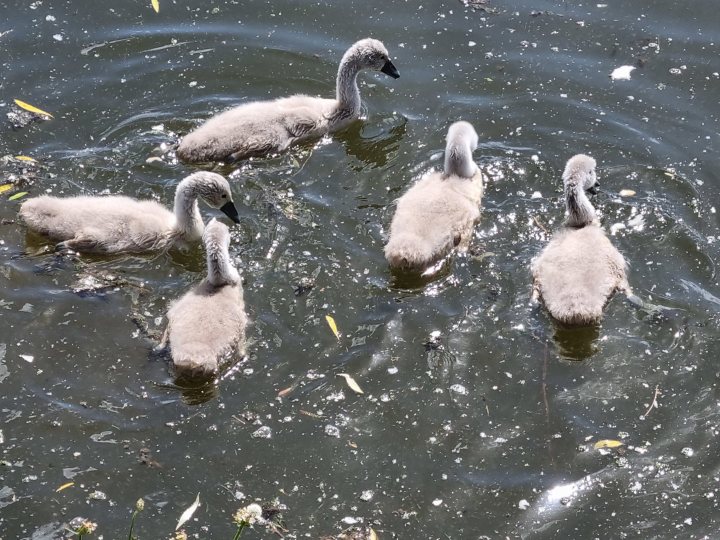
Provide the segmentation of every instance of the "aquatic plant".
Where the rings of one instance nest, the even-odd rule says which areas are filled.
[[[238,528],[232,540],[238,540],[246,527],[254,525],[256,522],[263,523],[264,521],[262,515],[263,511],[261,506],[255,502],[245,507],[239,509],[233,516],[233,521],[238,527]]]
[[[97,528],[97,523],[91,521],[80,517],[74,519],[70,522],[70,526],[67,530],[77,536],[77,539],[80,540],[85,536],[93,533]]]
[[[135,510],[133,512],[131,520],[130,528],[128,536],[128,540],[138,540],[133,534],[136,519],[138,514],[144,510],[144,501],[141,497],[136,502],[135,506]]]

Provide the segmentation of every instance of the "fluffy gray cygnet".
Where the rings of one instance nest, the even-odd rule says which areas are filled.
[[[210,206],[218,208],[238,224],[239,218],[227,180],[219,174],[204,171],[194,173],[182,180],[177,187],[173,212],[154,200],[138,200],[123,196],[79,196],[63,198],[43,196],[25,201],[20,208],[19,215],[29,228],[59,242],[58,248],[84,252],[107,253],[137,253],[168,248],[177,245],[181,246],[199,241],[203,233],[204,225],[198,207],[197,199],[202,197]]]
[[[390,60],[387,49],[380,41],[368,38],[357,42],[348,49],[341,60],[337,76],[336,99],[327,99],[302,95],[296,95],[271,101],[257,101],[244,104],[212,117],[197,129],[184,137],[177,148],[177,156],[187,162],[231,161],[281,152],[300,142],[321,137],[326,134],[343,128],[361,115],[361,101],[356,79],[358,73],[365,68],[380,71],[394,78],[399,78],[398,71]]]
[[[630,297],[631,293],[626,274],[626,261],[606,236],[597,219],[595,210],[585,193],[586,189],[594,193],[598,186],[595,159],[579,153],[568,160],[563,176],[567,218],[562,228],[556,232],[550,242],[533,262],[531,267],[534,283],[533,298],[541,297],[551,315],[560,322],[571,325],[586,325],[596,323],[602,318],[603,308],[613,294],[620,289]]]
[[[207,261],[207,277],[196,286],[172,304],[167,313],[168,322],[161,347],[168,347],[176,370],[189,375],[209,375],[216,372],[221,361],[234,352],[241,356],[245,351],[245,329],[247,324],[241,279],[230,259],[229,251],[230,235],[227,226],[213,219],[208,224],[203,235]]]
[[[389,239],[385,247],[385,256],[392,268],[419,271],[423,270],[445,256],[456,246],[468,244],[474,226],[480,217],[480,205],[483,193],[483,177],[471,154],[478,146],[478,136],[472,125],[461,120],[451,125],[448,131],[443,172],[432,172],[426,175],[398,199],[396,211],[390,226]]]

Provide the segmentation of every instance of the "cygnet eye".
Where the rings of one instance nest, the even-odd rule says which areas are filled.
[[[225,199],[227,198],[227,195],[226,194],[222,194],[222,198]]]

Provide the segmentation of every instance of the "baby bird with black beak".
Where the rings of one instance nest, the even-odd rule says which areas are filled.
[[[626,276],[626,260],[612,244],[601,227],[594,208],[585,192],[596,193],[599,186],[596,173],[596,161],[589,156],[578,154],[568,160],[563,174],[565,201],[567,216],[565,223],[554,235],[550,242],[532,263],[533,287],[533,298],[542,298],[549,312],[556,320],[569,325],[590,325],[600,321],[604,307],[614,293],[619,290],[630,296],[632,295]]]
[[[179,183],[176,190],[173,212],[154,200],[139,200],[124,196],[79,196],[62,198],[49,196],[42,196],[24,201],[18,214],[29,228],[59,242],[58,249],[69,249],[80,252],[107,253],[141,253],[173,247],[184,247],[201,239],[204,229],[204,225],[197,202],[199,197],[213,207],[218,208],[234,222],[239,224],[239,215],[233,201],[230,186],[224,177],[216,173],[202,171],[191,174]]]
[[[357,82],[357,74],[364,69],[377,70],[397,80],[399,74],[389,57],[388,51],[380,41],[368,38],[357,42],[348,49],[341,60],[337,75],[335,99],[313,97],[301,94],[269,101],[259,101],[249,102],[214,116],[182,139],[177,149],[177,155],[182,161],[190,162],[232,161],[283,152],[292,146],[342,129],[358,118],[361,112],[361,100]]]

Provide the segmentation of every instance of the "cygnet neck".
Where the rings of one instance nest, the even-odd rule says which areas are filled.
[[[236,284],[240,282],[240,276],[230,259],[228,249],[224,246],[214,242],[211,242],[206,245],[207,253],[207,272],[208,270],[207,280],[210,284],[217,287]]]
[[[446,147],[444,165],[444,171],[446,176],[458,176],[466,178],[471,178],[477,173],[477,166],[474,161],[472,155],[472,149],[469,143],[463,140],[449,141]]]
[[[361,109],[361,100],[359,90],[357,84],[357,75],[361,69],[360,64],[354,49],[350,49],[344,54],[339,67],[336,82],[336,89],[337,109],[344,112],[350,116],[359,116]]]
[[[570,227],[583,227],[593,222],[596,218],[596,213],[585,192],[582,180],[576,176],[570,176],[565,182],[565,194],[566,208],[568,215],[565,224]]]
[[[181,181],[176,190],[174,205],[174,213],[176,221],[175,228],[188,240],[197,240],[201,238],[204,227],[197,201],[198,195],[198,182],[196,178],[188,177]]]

